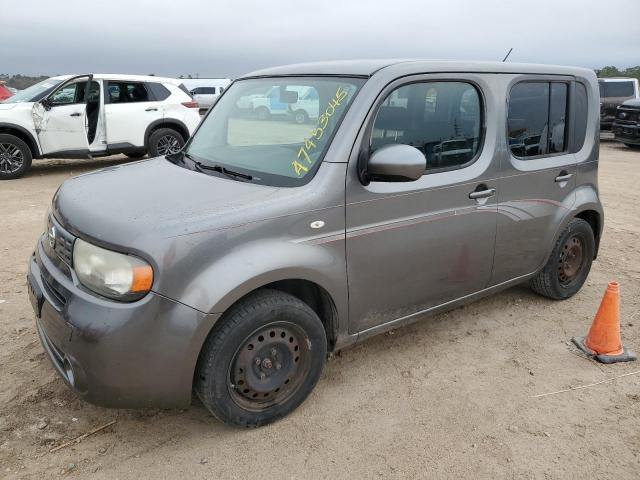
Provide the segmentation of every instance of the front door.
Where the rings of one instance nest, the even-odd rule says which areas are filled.
[[[372,114],[361,151],[370,152],[390,143],[406,144],[418,148],[426,157],[427,169],[421,178],[413,182],[373,182],[364,187],[351,173],[347,182],[346,233],[350,334],[360,332],[413,315],[484,289],[489,282],[493,260],[496,225],[495,139],[496,133],[495,121],[486,122],[495,116],[494,100],[486,80],[480,75],[456,76],[420,76],[420,81],[404,80],[389,87],[383,101]]]
[[[502,166],[498,186],[498,223],[494,271],[491,283],[495,285],[532,273],[542,267],[551,251],[553,241],[562,220],[569,212],[575,201],[575,190],[577,169],[575,156],[571,149],[573,127],[570,120],[570,107],[575,89],[571,78],[527,76],[523,78],[512,78],[506,88],[509,93],[507,124],[509,148]]]
[[[68,79],[44,99],[34,104],[32,113],[35,127],[43,155],[49,155],[58,153],[78,155],[89,154],[89,144],[87,134],[87,104],[88,86],[93,78],[89,75]]]

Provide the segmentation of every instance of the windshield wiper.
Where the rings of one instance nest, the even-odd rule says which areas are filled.
[[[198,168],[205,170],[214,171],[231,177],[244,179],[245,180],[250,181],[254,178],[250,175],[235,171],[219,165],[214,165],[210,166],[197,161],[194,161]]]
[[[228,176],[236,180],[242,179],[250,182],[254,178],[250,175],[246,174],[229,169],[220,165],[208,165],[198,160],[193,156],[186,152],[179,152],[181,159],[184,163],[184,158],[189,159],[193,165],[193,169],[200,172],[211,171]],[[171,158],[167,157],[170,161],[177,160],[179,159],[175,157]]]

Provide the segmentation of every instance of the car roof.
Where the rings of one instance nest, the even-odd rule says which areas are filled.
[[[93,77],[97,79],[116,80],[147,82],[168,83],[175,85],[180,85],[183,80],[166,77],[120,74],[93,74]],[[65,80],[74,76],[81,75],[83,74],[71,74],[69,75],[64,75],[53,77],[51,77],[52,79]]]
[[[593,70],[578,67],[504,62],[493,62],[449,60],[393,59],[372,59],[368,60],[343,60],[337,61],[302,63],[275,67],[254,71],[239,78],[246,78],[267,76],[322,75],[338,75],[371,77],[377,72],[383,69],[413,70],[417,73],[442,72],[468,72],[511,73],[552,74],[563,75],[584,75],[586,71],[593,76]]]
[[[600,78],[599,76],[598,81],[605,82],[613,82],[634,81],[638,81],[636,78],[632,77],[616,77]]]

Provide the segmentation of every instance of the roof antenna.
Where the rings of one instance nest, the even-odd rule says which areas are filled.
[[[507,59],[513,50],[513,48],[510,48],[508,52],[502,61],[502,62],[506,62]]]

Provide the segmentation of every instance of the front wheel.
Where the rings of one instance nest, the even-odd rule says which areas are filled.
[[[16,179],[22,176],[30,169],[32,161],[32,156],[31,151],[26,143],[16,136],[9,134],[0,134],[0,180]]]
[[[159,128],[151,133],[149,140],[149,144],[148,148],[150,157],[154,157],[163,156],[179,152],[185,144],[185,140],[180,133],[175,130],[168,128]]]
[[[543,269],[531,280],[530,285],[535,292],[552,299],[563,300],[571,297],[579,291],[585,282],[590,270],[595,250],[595,240],[594,233],[589,223],[582,219],[574,218],[561,233],[547,262]]]
[[[202,402],[214,416],[225,423],[245,427],[256,427],[270,423],[288,414],[300,405],[310,393],[318,381],[325,362],[327,343],[324,328],[319,318],[309,306],[294,296],[275,290],[264,289],[251,294],[231,308],[207,339],[199,359],[195,382],[195,391]]]

